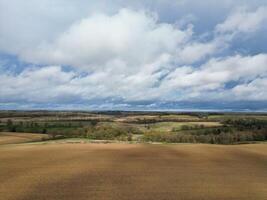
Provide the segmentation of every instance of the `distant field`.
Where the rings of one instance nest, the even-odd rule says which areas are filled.
[[[222,126],[222,124],[218,122],[160,122],[153,124],[149,125],[150,129],[153,130],[157,131],[168,132],[172,131],[172,129],[181,130],[182,126],[184,126],[193,127],[197,125],[199,126],[208,127],[206,128],[213,127],[218,127]]]
[[[232,119],[239,119],[248,118],[263,120],[267,120],[267,115],[263,115],[249,114],[227,114],[223,115],[210,115],[208,118],[208,119],[213,120],[217,120]]]
[[[41,134],[23,133],[14,133],[4,132],[0,132],[0,145],[7,144],[13,144],[29,142],[40,141],[43,139],[47,139],[49,136],[45,134]]]
[[[147,142],[180,143],[198,143],[221,144],[236,144],[263,141],[267,140],[267,114],[261,113],[216,113],[194,112],[183,113],[167,112],[147,112],[115,111],[89,112],[75,111],[0,111],[0,132],[36,133],[47,134],[53,139],[64,138],[80,138],[96,140],[115,140],[124,141]]]
[[[96,200],[100,199],[119,200],[158,200],[162,199],[175,200],[179,199],[186,200],[267,200],[267,143],[259,144],[226,146],[202,144],[158,145],[102,144],[34,144],[4,145],[0,146],[0,200],[41,200],[45,199],[54,200],[62,199],[67,200]]]
[[[172,114],[168,115],[161,115],[157,114],[157,115],[148,114],[146,115],[135,115],[131,116],[121,117],[115,120],[115,121],[120,122],[132,122],[140,120],[154,120],[171,121],[181,120],[182,121],[200,121],[199,117],[195,116],[187,115],[176,115]]]

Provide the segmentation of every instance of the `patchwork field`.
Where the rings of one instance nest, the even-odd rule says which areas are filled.
[[[92,140],[109,140],[137,142],[186,143],[230,144],[235,144],[248,143],[267,140],[267,115],[264,113],[223,113],[191,112],[184,113],[174,112],[158,112],[126,111],[101,111],[103,112],[61,111],[0,111],[0,132],[29,133],[36,133],[47,134],[51,139],[68,138],[80,138]]]
[[[45,144],[0,145],[0,200],[41,200],[45,199],[54,200],[64,199],[69,200],[89,200],[97,199],[126,200],[130,199],[139,200],[153,200],[157,199],[182,200],[267,200],[267,144],[233,145],[229,146],[202,144],[156,145],[134,144],[51,144]]]

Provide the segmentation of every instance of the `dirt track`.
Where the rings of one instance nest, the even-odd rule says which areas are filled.
[[[144,145],[110,144],[27,144],[23,145],[8,145],[0,146],[0,200],[89,200],[110,200],[126,200],[130,199],[137,200],[173,200],[267,200],[267,144],[228,146],[206,145]]]

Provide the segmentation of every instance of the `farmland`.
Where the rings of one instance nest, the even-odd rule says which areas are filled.
[[[263,114],[185,113],[162,113],[110,112],[106,113],[90,112],[47,112],[41,111],[27,112],[2,111],[0,122],[0,200],[40,200],[44,199],[57,200],[61,199],[72,200],[98,199],[124,200],[128,199],[141,200],[168,199],[197,200],[201,199],[210,200],[265,200],[267,196],[267,158],[266,125],[267,116]]]
[[[0,111],[0,132],[32,133],[45,134],[49,135],[49,139],[76,138],[81,138],[95,140],[111,140],[135,142],[149,142],[178,143],[200,143],[223,144],[233,144],[262,141],[265,141],[267,137],[267,114],[237,113],[190,113],[146,112],[90,112],[67,111],[63,112],[49,111]]]
[[[37,143],[33,144],[5,145],[0,146],[0,186],[1,200],[26,200],[33,199],[37,200],[46,199],[54,200],[63,199],[70,200],[75,199],[79,200],[92,199],[133,199],[137,200],[170,199],[196,200],[200,199],[211,200],[236,200],[265,200],[267,196],[267,144],[238,145],[228,146],[201,144],[162,145],[136,144],[55,144],[49,142],[45,144]]]
[[[49,136],[44,134],[40,134],[26,133],[10,133],[2,132],[0,135],[0,145],[9,144],[17,144],[21,143],[34,142],[46,140],[50,137]]]

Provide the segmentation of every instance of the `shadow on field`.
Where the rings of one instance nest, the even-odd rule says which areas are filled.
[[[267,196],[267,175],[266,171],[267,165],[267,145],[220,146],[214,145],[146,145],[106,144],[69,144],[53,145],[40,145],[0,149],[0,158],[5,160],[4,164],[0,165],[0,180],[3,184],[0,188],[1,194],[6,193],[5,200],[11,199],[22,200],[33,199],[37,200],[46,199],[54,200],[64,199],[71,200],[100,199],[125,200],[131,199],[138,200],[171,199],[191,200],[204,199],[229,200],[234,199],[243,200],[264,200]]]
[[[1,173],[0,180],[3,184],[0,188],[6,192],[6,199],[33,200],[46,199],[106,199],[132,199],[136,200],[172,199],[214,199],[218,200],[233,199],[267,199],[267,177],[266,173],[267,163],[266,150],[266,145],[224,146],[198,145],[140,145],[100,144],[96,145],[90,144],[66,144],[64,145],[39,145],[14,148],[6,151],[5,164],[0,165]],[[24,157],[19,159],[19,155]]]

